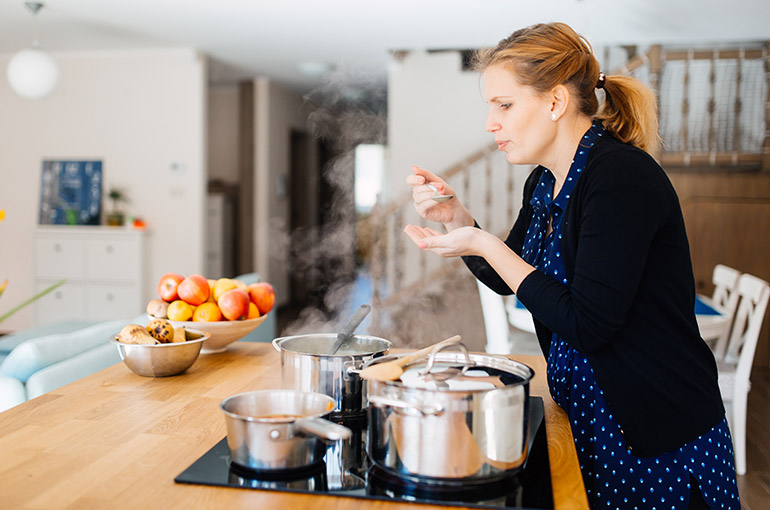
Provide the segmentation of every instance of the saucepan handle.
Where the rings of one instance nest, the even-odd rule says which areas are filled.
[[[377,407],[391,407],[409,414],[423,416],[440,415],[444,412],[444,408],[440,404],[422,405],[405,402],[397,399],[374,395],[369,395],[368,399],[370,405]]]
[[[282,339],[282,338],[279,337],[272,340],[272,344],[276,351],[281,352],[282,349],[281,348],[279,344]]]
[[[346,427],[321,418],[303,418],[294,422],[294,426],[295,430],[311,435],[316,436],[326,441],[333,442],[348,439],[352,436],[352,431]]]

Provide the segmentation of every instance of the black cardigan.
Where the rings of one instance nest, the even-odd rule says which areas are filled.
[[[539,343],[547,357],[553,332],[588,358],[596,377],[634,455],[653,456],[678,448],[706,432],[723,418],[724,410],[717,382],[717,367],[711,351],[700,337],[694,312],[694,279],[683,217],[675,191],[661,167],[646,153],[605,134],[591,149],[586,165],[564,212],[561,249],[569,287],[537,270],[529,274],[520,285],[517,297],[534,316]],[[525,183],[522,211],[504,243],[519,255],[533,212],[529,201],[544,169],[537,166]],[[497,293],[507,295],[513,292],[482,257],[462,257],[475,276]]]

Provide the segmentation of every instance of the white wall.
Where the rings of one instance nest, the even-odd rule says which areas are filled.
[[[55,55],[61,67],[61,83],[51,96],[34,102],[20,98],[11,91],[5,79],[0,80],[0,209],[6,209],[7,218],[0,226],[0,280],[8,277],[11,282],[0,300],[0,314],[33,294],[31,239],[38,220],[41,164],[43,159],[93,158],[103,160],[104,192],[112,185],[123,187],[131,201],[125,208],[126,212],[146,220],[150,230],[149,274],[146,286],[153,293],[160,274],[170,271],[186,274],[203,271],[203,224],[206,175],[206,61],[191,49],[139,52],[101,52]],[[32,311],[28,308],[0,325],[1,329],[17,329],[32,325]],[[10,55],[0,55],[0,68],[5,71]],[[143,310],[126,310],[128,317]]]
[[[494,137],[484,130],[487,112],[478,73],[461,70],[461,58],[458,52],[429,53],[420,51],[411,51],[401,60],[391,57],[388,73],[388,136],[389,158],[385,192],[388,197],[397,197],[407,192],[404,179],[411,172],[411,165],[417,165],[437,173],[452,166],[465,157],[494,141]]]
[[[288,187],[290,170],[290,134],[292,129],[305,130],[306,118],[301,111],[303,100],[301,95],[288,90],[266,78],[259,78],[254,81],[255,150],[254,235],[254,256],[256,271],[276,288],[276,305],[285,304],[289,297],[289,242],[290,208]]]

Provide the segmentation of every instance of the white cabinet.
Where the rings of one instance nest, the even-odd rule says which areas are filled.
[[[105,320],[135,317],[145,309],[144,290],[146,267],[145,242],[145,232],[112,227],[95,227],[50,226],[37,228],[34,237],[34,249],[35,285],[37,290],[42,290],[64,278],[67,282],[35,303],[35,319],[38,326],[62,320]]]

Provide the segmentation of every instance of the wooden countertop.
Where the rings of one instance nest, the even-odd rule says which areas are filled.
[[[414,504],[325,496],[181,484],[176,484],[173,479],[226,435],[224,419],[217,405],[227,396],[246,391],[280,387],[279,355],[270,344],[237,342],[223,354],[203,354],[184,375],[166,378],[148,378],[137,376],[120,363],[13,408],[0,414],[0,490],[5,508],[23,509],[160,508],[166,510],[200,508],[301,508],[354,510],[363,506],[375,510],[414,510]],[[541,356],[511,356],[535,369],[536,377],[531,386],[531,394],[543,397],[555,504],[558,509],[589,508],[566,415],[548,395],[545,379],[545,362]],[[422,505],[425,509],[441,507]]]

